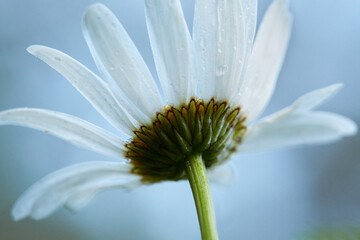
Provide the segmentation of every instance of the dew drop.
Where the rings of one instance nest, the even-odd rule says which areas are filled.
[[[228,71],[228,66],[226,65],[220,65],[222,66],[218,66],[216,70],[216,74],[217,76],[221,76],[225,75]]]
[[[185,46],[183,45],[181,45],[177,50],[177,51],[181,51],[180,52],[185,50]]]

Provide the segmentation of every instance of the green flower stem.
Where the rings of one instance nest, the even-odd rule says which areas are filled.
[[[212,201],[209,184],[207,176],[206,169],[204,162],[203,162],[201,154],[196,154],[189,157],[186,162],[186,172],[193,194],[194,199],[196,206],[201,232],[202,238],[204,240],[218,240],[216,225],[215,214]]]

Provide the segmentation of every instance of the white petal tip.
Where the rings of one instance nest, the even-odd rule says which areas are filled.
[[[19,221],[25,219],[28,215],[28,213],[19,210],[18,207],[14,207],[11,212],[12,217],[14,221]]]
[[[341,83],[337,83],[323,88],[312,91],[302,96],[296,100],[293,104],[291,108],[294,110],[299,111],[308,111],[317,107],[323,104],[328,100],[338,93],[343,86],[343,84]]]
[[[344,121],[344,123],[342,127],[342,129],[343,133],[342,131],[344,137],[347,136],[351,136],[356,135],[358,131],[358,127],[356,123],[350,119],[346,119],[346,121]]]
[[[106,6],[100,3],[97,3],[90,5],[85,12],[84,16],[83,17],[84,23],[88,17],[92,17],[92,14],[98,15],[99,13],[99,11],[103,11],[106,10],[107,12],[108,8]]]
[[[101,9],[107,9],[105,8],[107,7],[100,3],[97,3],[90,5],[86,10],[84,14],[82,20],[83,18],[82,25],[84,33],[84,35],[89,24],[89,22],[96,21],[101,19],[99,12],[104,10]]]
[[[339,90],[341,90],[344,86],[345,85],[341,83],[338,83],[331,85],[328,87],[331,92],[333,93],[333,95],[337,94]]]
[[[336,89],[340,89],[345,85],[342,83],[336,83],[330,86],[334,87]]]
[[[43,46],[39,45],[32,45],[30,46],[26,49],[28,53],[29,52],[31,54],[36,56],[37,52],[39,52],[40,49],[44,48]]]
[[[293,19],[293,17],[290,11],[290,1],[288,0],[277,0],[277,2],[275,3],[274,1],[274,4],[278,4],[277,5],[279,13],[283,14],[287,19],[287,21],[291,23]]]
[[[284,0],[284,3],[282,3],[282,10],[287,17],[288,17],[290,23],[291,21],[292,23],[293,17],[293,16],[290,11],[290,1],[288,0]]]

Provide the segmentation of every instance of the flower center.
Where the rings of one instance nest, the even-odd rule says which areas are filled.
[[[151,125],[141,127],[136,131],[131,143],[125,145],[127,149],[125,155],[130,161],[133,167],[132,172],[141,175],[143,182],[151,183],[158,182],[165,180],[176,180],[183,179],[185,175],[184,169],[186,161],[190,155],[201,153],[206,167],[210,167],[215,164],[225,161],[236,149],[237,145],[241,142],[247,128],[243,125],[245,118],[240,113],[240,107],[231,108],[227,102],[215,102],[214,99],[206,103],[200,100],[192,99],[188,105],[184,105],[179,108],[169,107],[162,113],[157,113],[156,118]]]

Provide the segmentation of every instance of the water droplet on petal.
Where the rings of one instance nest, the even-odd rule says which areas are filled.
[[[218,66],[216,70],[216,74],[217,76],[221,76],[225,75],[228,71],[228,66],[226,65],[220,65],[222,66]]]

